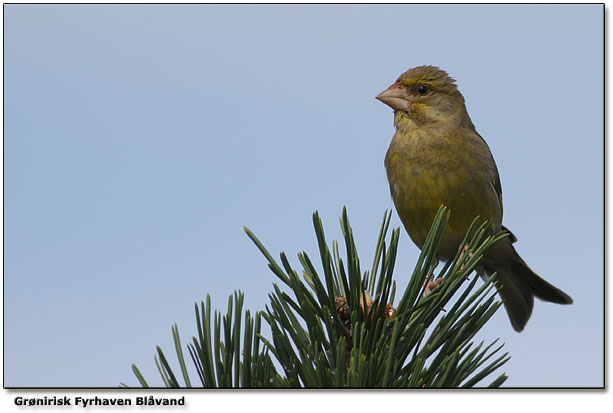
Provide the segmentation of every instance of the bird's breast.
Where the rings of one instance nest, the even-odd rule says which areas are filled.
[[[453,256],[472,222],[477,215],[490,219],[494,212],[483,202],[479,193],[485,183],[486,178],[461,142],[454,142],[444,137],[421,136],[417,134],[412,137],[395,135],[386,155],[385,162],[391,194],[400,218],[413,241],[421,248],[429,231],[432,222],[441,205],[447,206],[451,211],[451,216],[441,242],[440,248],[444,257]]]

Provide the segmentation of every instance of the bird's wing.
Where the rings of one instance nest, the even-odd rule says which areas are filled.
[[[503,209],[503,205],[502,188],[499,173],[495,161],[487,144],[481,135],[480,135],[475,131],[476,136],[478,136],[480,142],[487,152],[490,161],[488,166],[490,170],[491,176],[491,183],[499,202],[500,212],[500,219],[502,223]],[[507,228],[501,224],[501,230],[509,232],[509,240],[513,243],[517,242],[517,237]]]
[[[500,179],[498,171],[494,160],[492,155],[492,161],[494,173],[494,178],[492,184],[497,195],[499,200],[501,216],[501,220],[502,222],[503,209],[502,188]],[[517,237],[507,228],[501,224],[501,230],[509,232],[509,240],[513,243],[517,242]],[[482,141],[485,143],[484,139],[479,135]]]
[[[500,222],[502,222],[503,212],[503,205],[502,188],[499,173],[494,158],[488,145],[481,135],[475,130],[474,136],[478,137],[477,142],[483,158],[485,161],[485,166],[489,173],[491,187],[493,190],[498,201],[500,214]],[[515,236],[511,233],[510,239],[516,240]]]
[[[508,237],[511,242],[511,243],[515,243],[517,241],[517,237],[507,228],[503,225],[501,225],[501,227],[503,231],[507,231],[509,233],[509,237]]]
[[[493,171],[493,179],[492,183],[500,204],[501,220],[503,215],[503,207],[502,188],[500,179],[496,164],[494,159],[490,151],[490,156],[492,161]],[[483,142],[485,143],[482,137]],[[488,149],[489,152],[489,146]]]

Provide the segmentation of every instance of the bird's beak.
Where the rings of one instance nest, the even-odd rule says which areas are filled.
[[[391,107],[392,109],[397,110],[409,111],[412,101],[410,96],[404,85],[397,82],[392,85],[384,91],[377,95],[375,98],[379,100],[383,103]]]

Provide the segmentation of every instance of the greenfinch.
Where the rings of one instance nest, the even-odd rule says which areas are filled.
[[[501,184],[496,164],[487,144],[477,132],[468,114],[464,99],[453,79],[445,71],[433,66],[419,66],[406,71],[388,88],[375,98],[394,109],[395,134],[384,159],[392,198],[399,216],[410,237],[418,247],[422,248],[432,222],[440,206],[444,205],[450,209],[450,217],[441,239],[436,259],[447,260],[453,258],[462,246],[462,241],[471,224],[477,216],[488,221],[488,232],[494,234],[506,229],[502,224],[503,209]],[[514,329],[519,332],[523,330],[531,315],[535,296],[541,300],[561,304],[572,304],[572,298],[540,277],[529,268],[513,247],[516,237],[511,234],[493,245],[482,260],[482,272],[487,276],[497,273],[497,288]]]

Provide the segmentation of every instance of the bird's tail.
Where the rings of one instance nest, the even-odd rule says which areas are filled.
[[[519,332],[523,330],[531,315],[535,296],[541,300],[559,304],[572,304],[572,298],[534,273],[516,252],[509,237],[499,241],[491,247],[483,262],[483,266],[487,275],[492,275],[495,271],[497,275],[497,288],[514,329]]]

